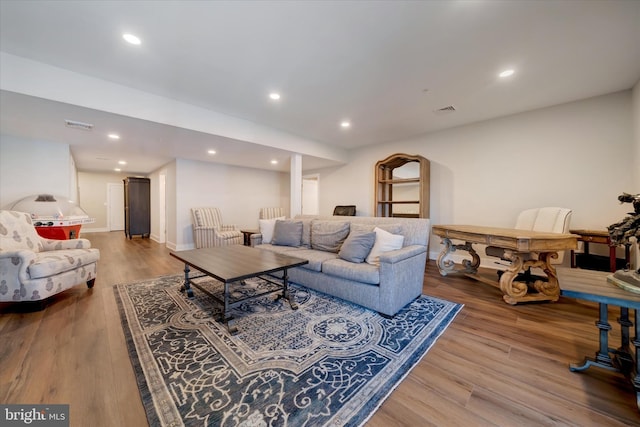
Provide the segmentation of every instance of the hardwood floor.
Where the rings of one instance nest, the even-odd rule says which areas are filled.
[[[540,425],[605,426],[640,425],[640,417],[633,389],[626,379],[619,374],[595,368],[579,373],[569,372],[568,363],[580,361],[586,355],[593,356],[598,346],[597,305],[563,298],[559,302],[511,306],[502,302],[499,290],[463,277],[440,277],[432,260],[425,271],[424,294],[466,304],[458,316],[427,354],[369,420],[367,426],[536,426]],[[42,312],[17,313],[14,306],[3,306],[0,318],[0,403],[70,404],[71,426],[145,426],[147,422],[127,350],[112,285],[182,272],[183,264],[168,255],[169,249],[148,239],[126,239],[122,232],[84,234],[101,252],[97,281],[92,291],[82,284],[57,296]],[[610,345],[617,346],[620,338],[616,311],[612,308],[610,315],[612,326]]]

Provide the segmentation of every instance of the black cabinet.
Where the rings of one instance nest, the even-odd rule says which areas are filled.
[[[125,235],[131,239],[133,235],[141,235],[141,237],[149,237],[150,233],[150,180],[146,178],[128,177],[123,180],[124,184]]]

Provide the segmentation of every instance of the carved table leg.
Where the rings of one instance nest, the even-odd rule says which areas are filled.
[[[443,238],[442,241],[444,247],[439,256],[437,262],[438,270],[443,277],[452,272],[476,273],[480,263],[480,258],[471,243],[467,242],[464,244],[454,245],[449,238]],[[450,254],[458,249],[466,251],[471,255],[472,259],[466,259],[462,261],[463,269],[455,269],[455,265],[454,260],[446,259]]]
[[[551,259],[557,258],[557,253],[538,253],[538,260],[530,260],[524,261],[521,253],[507,251],[507,257],[512,261],[511,265],[502,275],[500,279],[500,287],[504,295],[502,299],[509,304],[514,305],[521,302],[542,301],[558,301],[560,294],[560,288],[558,282],[556,270],[551,263]],[[538,293],[529,293],[529,287],[527,283],[515,280],[521,271],[530,269],[532,267],[542,268],[547,276],[547,280],[537,280],[531,285]]]
[[[510,258],[511,264],[505,272],[501,276],[499,281],[501,290],[503,293],[503,300],[509,304],[514,305],[521,301],[528,291],[527,283],[515,281],[515,279],[523,267],[523,259],[521,255],[517,253],[507,253],[507,258]]]

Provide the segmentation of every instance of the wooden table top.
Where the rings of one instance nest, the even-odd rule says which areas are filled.
[[[206,274],[211,276],[224,283],[228,283],[278,271],[307,264],[307,260],[240,245],[197,249],[175,252],[171,252],[170,255]]]
[[[608,231],[604,230],[597,230],[577,229],[574,229],[570,230],[571,233],[576,234],[583,236],[589,236],[604,237],[608,239],[609,235]]]
[[[640,294],[624,290],[618,286],[607,281],[607,277],[613,273],[606,272],[571,268],[556,268],[559,285],[563,296],[578,298],[592,301],[637,309],[640,309]]]
[[[470,225],[435,225],[431,228],[434,234],[444,238],[463,240],[467,242],[484,244],[514,250],[521,252],[547,252],[571,249],[576,249],[578,236],[573,234],[540,232],[527,230]]]

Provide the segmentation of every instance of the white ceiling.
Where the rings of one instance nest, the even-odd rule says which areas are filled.
[[[392,1],[18,1],[0,0],[0,51],[172,100],[218,114],[242,119],[333,148],[346,149],[399,140],[442,129],[632,88],[640,79],[640,0]],[[269,159],[279,158],[278,170],[288,170],[288,155],[299,150],[247,138],[229,138],[212,130],[204,132],[132,117],[128,114],[70,105],[38,94],[13,93],[5,84],[0,95],[1,133],[69,143],[80,170],[112,170],[114,158],[128,160],[125,170],[148,173],[174,157],[205,160],[270,169]],[[120,144],[106,142],[101,134],[66,129],[62,120],[72,118],[117,131],[124,136]],[[340,163],[338,160],[302,150],[304,170]],[[123,32],[133,32],[143,40],[142,46],[127,45],[121,38]],[[505,68],[515,68],[515,74],[505,80],[496,75]],[[274,89],[283,95],[279,102],[270,101],[266,95]],[[209,159],[203,152],[214,144],[219,154]],[[452,105],[457,111],[439,115],[435,110]],[[346,131],[338,126],[343,119],[349,119],[353,126]]]

